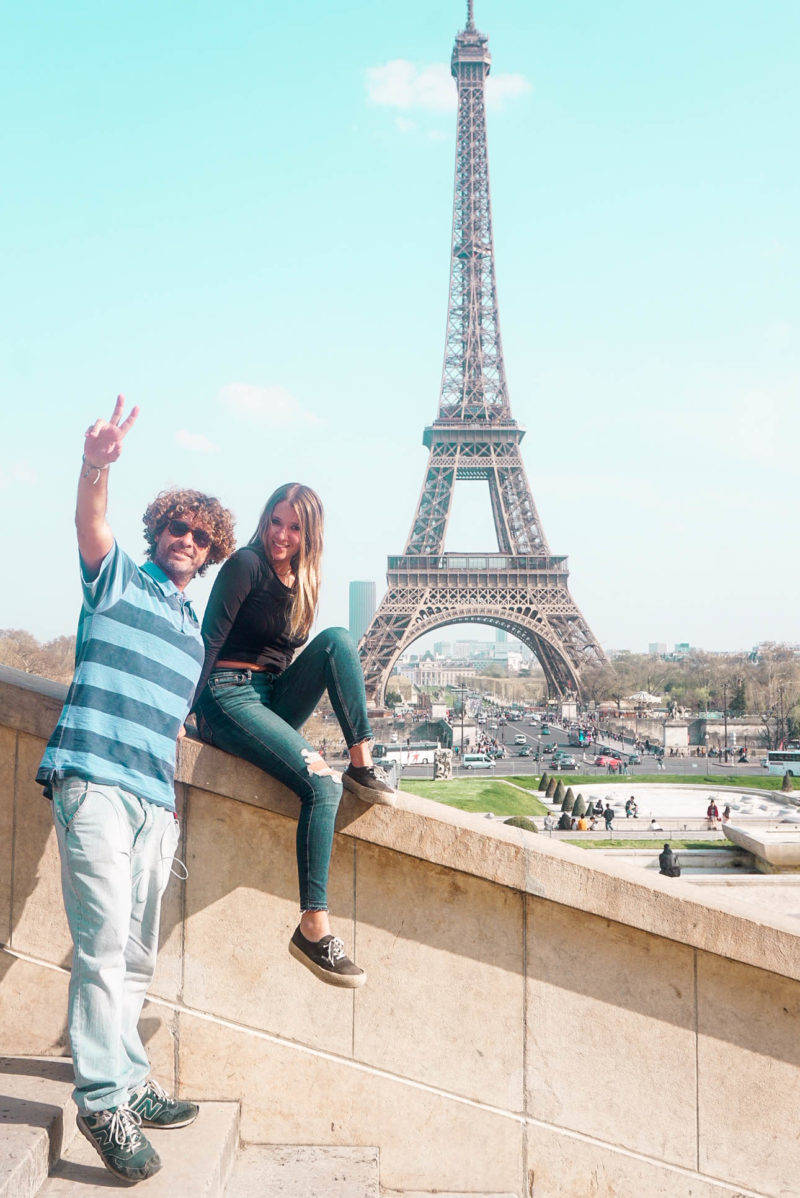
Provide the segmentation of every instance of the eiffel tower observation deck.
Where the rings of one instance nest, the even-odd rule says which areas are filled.
[[[489,182],[484,88],[491,64],[487,37],[474,26],[473,2],[469,0],[466,26],[456,37],[450,67],[459,92],[449,300],[443,369],[438,414],[422,435],[429,457],[417,508],[403,555],[388,558],[387,590],[360,647],[369,698],[381,704],[391,672],[401,653],[423,633],[451,623],[478,623],[504,629],[532,648],[544,671],[551,696],[580,692],[581,670],[588,664],[604,664],[606,657],[568,590],[567,557],[552,555],[538,514],[519,448],[524,432],[511,414],[499,322]],[[460,554],[443,552],[456,481],[487,480],[499,552]]]

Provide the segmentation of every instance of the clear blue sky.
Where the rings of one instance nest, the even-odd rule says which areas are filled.
[[[141,511],[154,492],[171,483],[211,489],[234,508],[242,540],[249,536],[263,500],[278,482],[297,478],[318,488],[329,512],[322,624],[347,622],[347,581],[373,577],[383,590],[386,555],[403,549],[426,461],[420,433],[437,408],[447,295],[455,116],[446,69],[455,32],[465,21],[461,3],[327,3],[64,4],[6,5],[0,50],[2,319],[0,483],[7,547],[0,627],[23,626],[43,637],[73,631],[78,600],[71,504],[84,429],[123,392],[143,410],[112,478],[111,521],[123,545],[139,551]],[[502,329],[514,416],[529,430],[522,449],[552,551],[570,554],[572,591],[603,645],[641,649],[652,639],[737,649],[764,639],[797,640],[800,396],[797,112],[800,108],[800,7],[792,0],[676,0],[671,4],[476,0],[476,23],[489,34],[496,87],[489,116],[490,164]],[[460,484],[448,548],[492,548],[485,484]]]

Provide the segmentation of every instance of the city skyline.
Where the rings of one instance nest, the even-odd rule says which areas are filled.
[[[7,175],[2,244],[8,274],[2,313],[10,352],[0,364],[4,443],[0,482],[7,509],[25,513],[6,532],[14,571],[41,584],[5,592],[0,626],[27,628],[42,639],[73,631],[79,600],[71,508],[83,429],[123,391],[143,412],[111,480],[111,522],[126,549],[139,550],[141,513],[154,492],[174,482],[217,492],[237,512],[239,541],[248,539],[267,493],[290,476],[312,483],[326,501],[328,537],[320,625],[347,623],[346,585],[354,573],[383,585],[386,555],[403,548],[425,458],[418,431],[434,416],[440,374],[455,117],[448,51],[465,15],[460,3],[431,9],[413,2],[391,13],[311,4],[312,22],[244,3],[223,15],[207,4],[190,21],[150,4],[109,14],[94,2],[71,14],[52,4],[10,14],[3,82],[7,110],[22,114],[3,131]],[[585,3],[543,11],[484,0],[475,21],[491,38],[494,64],[488,114],[499,296],[514,413],[529,433],[524,447],[532,484],[553,551],[569,553],[573,594],[604,647],[645,646],[652,637],[742,651],[763,640],[797,641],[794,601],[800,568],[785,548],[800,483],[782,464],[799,428],[797,164],[791,152],[798,11],[785,4],[676,6],[656,17],[629,4],[602,15]],[[447,549],[492,549],[487,499],[466,483],[457,493]],[[192,587],[201,608],[211,579]]]

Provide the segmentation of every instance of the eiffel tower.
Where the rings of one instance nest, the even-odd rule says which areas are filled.
[[[403,555],[388,558],[387,590],[359,646],[369,699],[380,706],[392,670],[401,653],[423,633],[451,623],[478,623],[506,630],[531,648],[543,668],[550,695],[562,696],[579,691],[582,667],[607,660],[568,590],[567,557],[551,555],[524,468],[519,445],[525,432],[511,416],[499,324],[489,186],[484,89],[491,62],[487,37],[474,27],[473,0],[468,0],[467,25],[456,37],[450,66],[458,89],[456,165],[449,299],[444,364],[438,415],[422,436],[430,455],[417,508]],[[451,554],[443,551],[456,480],[488,480],[499,553]]]

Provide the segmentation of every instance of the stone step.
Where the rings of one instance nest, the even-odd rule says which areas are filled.
[[[188,1127],[171,1130],[146,1129],[146,1133],[162,1160],[162,1169],[145,1183],[147,1198],[222,1198],[232,1168],[238,1141],[239,1108],[237,1102],[202,1103],[198,1119]],[[40,1191],[42,1198],[87,1198],[95,1194],[100,1198],[114,1194],[130,1194],[131,1186],[116,1179],[104,1166],[96,1150],[81,1134],[77,1134],[70,1147],[57,1163]]]
[[[0,1057],[0,1198],[34,1198],[46,1180],[50,1168],[76,1136],[75,1109],[70,1096],[74,1084],[71,1059],[55,1057]]]
[[[247,1145],[239,1152],[224,1198],[341,1198],[380,1198],[378,1148],[328,1147],[273,1145]]]

